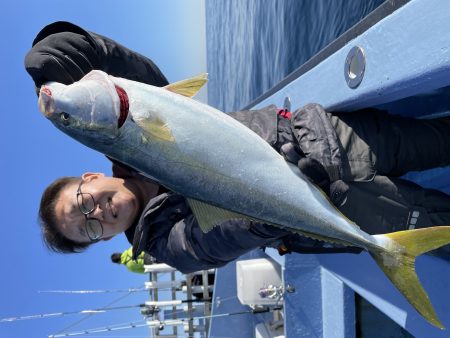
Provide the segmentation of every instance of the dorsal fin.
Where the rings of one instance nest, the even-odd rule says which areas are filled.
[[[207,73],[203,73],[191,78],[172,83],[164,87],[164,88],[168,90],[179,94],[188,97],[192,97],[196,95],[207,81]]]

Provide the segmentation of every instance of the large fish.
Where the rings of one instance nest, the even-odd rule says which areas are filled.
[[[443,328],[414,270],[416,256],[450,242],[450,227],[437,227],[372,236],[364,232],[335,209],[321,191],[304,177],[297,167],[290,165],[267,143],[252,131],[225,114],[209,106],[190,99],[206,81],[206,76],[201,76],[160,88],[112,76],[95,69],[79,81],[68,86],[52,82],[41,87],[38,107],[48,119],[60,130],[84,144],[149,175],[170,189],[187,197],[190,205],[203,231],[207,231],[223,220],[231,218],[245,218],[264,222],[311,237],[333,242],[361,247],[367,250],[390,279],[416,309],[433,325]]]

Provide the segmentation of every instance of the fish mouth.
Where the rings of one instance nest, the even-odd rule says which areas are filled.
[[[40,90],[39,95],[38,103],[39,109],[47,118],[51,116],[55,109],[51,91],[48,87],[43,85]]]
[[[125,122],[128,116],[129,110],[129,100],[127,94],[124,89],[117,85],[115,85],[115,88],[120,101],[120,115],[119,115],[117,123],[118,123],[118,128],[121,128]]]

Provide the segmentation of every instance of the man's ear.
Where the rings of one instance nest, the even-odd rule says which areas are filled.
[[[96,179],[100,177],[105,177],[105,174],[103,173],[97,173],[87,172],[83,174],[82,175],[81,177],[83,181],[88,182],[94,179]]]

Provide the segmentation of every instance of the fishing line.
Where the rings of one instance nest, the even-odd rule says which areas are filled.
[[[147,334],[145,335],[119,335],[121,336],[114,335],[114,338],[149,338],[149,335]],[[90,335],[91,338],[105,338],[105,335]],[[214,338],[217,336],[214,336],[210,338]],[[47,336],[50,337],[54,337],[52,336]],[[228,337],[231,338],[233,337]],[[227,336],[226,338],[228,338]]]
[[[132,293],[137,292],[143,292],[148,291],[150,290],[145,287],[141,287],[139,288],[117,289],[108,290],[110,289],[91,290],[40,290],[36,292],[41,293],[49,293],[70,294],[88,294],[109,293],[117,293],[128,292]],[[163,272],[165,273],[160,273],[160,277],[164,277],[169,272]],[[158,290],[170,290],[170,288],[166,288],[162,289],[162,288]]]
[[[144,321],[141,321],[143,320],[136,322],[124,323],[107,326],[96,328],[79,331],[70,332],[66,333],[56,333],[48,336],[48,338],[68,337],[72,336],[83,335],[88,335],[92,333],[97,333],[117,331],[120,330],[136,328],[148,326],[147,323],[138,324]]]
[[[141,307],[139,308],[148,307],[144,302],[144,304],[134,305],[130,305],[114,307],[104,307],[99,309],[85,310],[68,312],[64,312],[45,314],[26,316],[7,318],[0,320],[0,322],[7,321],[9,322],[14,321],[34,319],[38,319],[52,317],[59,317],[71,315],[82,314],[95,315],[93,314],[105,313],[108,311],[135,308]],[[182,300],[181,303],[206,302],[208,301],[200,300]],[[71,324],[70,328],[80,322],[79,320],[76,324]],[[61,332],[67,330],[66,328],[58,332]]]
[[[0,319],[0,323],[5,322],[10,322],[24,320],[38,319],[52,317],[57,317],[73,315],[80,314],[93,314],[104,313],[111,310],[115,310],[131,308],[142,307],[146,304],[140,304],[138,305],[131,305],[115,307],[107,307],[96,309],[79,310],[77,311],[61,312],[41,314],[24,316],[13,317]]]
[[[279,305],[278,307],[268,308],[268,307],[236,312],[205,316],[201,316],[190,318],[182,318],[174,320],[162,320],[164,321],[156,320],[152,321],[154,324],[148,322],[144,324],[135,324],[131,323],[126,326],[110,326],[99,328],[89,329],[81,331],[72,332],[60,334],[56,334],[48,336],[48,338],[52,338],[67,337],[81,335],[88,335],[92,333],[110,332],[115,331],[127,329],[137,328],[147,326],[151,328],[159,327],[173,323],[177,324],[202,319],[209,319],[230,316],[246,314],[254,314],[272,312],[281,309]]]
[[[92,315],[90,314],[80,319],[60,330],[55,333],[58,334],[67,330],[90,318]],[[130,293],[120,297],[106,305],[104,306],[106,307],[110,306],[124,299],[130,295],[132,294]]]
[[[45,293],[66,294],[90,294],[113,293],[120,293],[127,292],[131,293],[144,292],[149,292],[156,289],[153,289],[152,289],[144,287],[142,288],[132,289],[128,289],[106,290],[48,290],[38,291],[38,293]],[[158,287],[157,290],[160,291],[171,291],[172,289],[171,287],[167,287],[161,288]],[[183,290],[180,288],[176,288],[177,289],[176,291],[180,292]]]
[[[129,293],[150,291],[145,287],[141,287],[139,288],[117,289],[110,290],[106,289],[94,290],[39,290],[38,293],[50,293],[71,294],[88,294],[109,293],[120,293],[125,292]],[[163,277],[167,274],[169,273],[165,272],[159,274]]]

